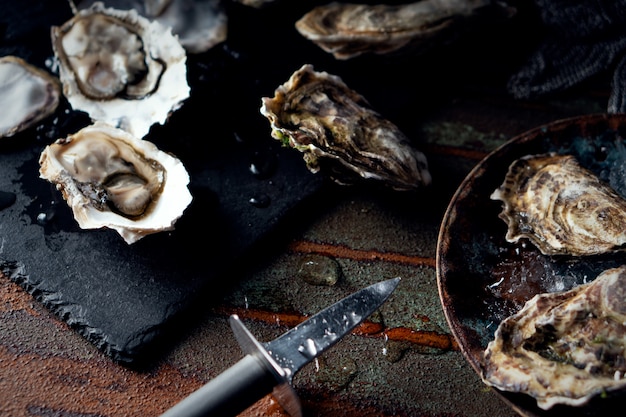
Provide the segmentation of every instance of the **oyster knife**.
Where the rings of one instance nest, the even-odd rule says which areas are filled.
[[[230,316],[230,325],[239,344],[246,355],[239,361],[202,387],[165,412],[161,417],[235,416],[261,398],[271,392],[287,412],[293,417],[301,417],[302,413],[299,400],[291,385],[294,374],[311,361],[332,346],[362,322],[382,305],[398,285],[400,278],[394,278],[368,286],[326,308],[272,341],[265,343],[259,343],[243,324],[237,315]]]

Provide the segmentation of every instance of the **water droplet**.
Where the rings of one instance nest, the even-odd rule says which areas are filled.
[[[266,152],[255,152],[253,155],[249,165],[249,169],[251,173],[257,177],[262,178],[266,178],[270,176],[275,172],[277,165],[277,160],[276,156],[272,153]]]
[[[249,199],[249,203],[256,207],[260,208],[264,208],[269,206],[271,202],[271,201],[270,197],[264,194],[254,196]]]
[[[14,204],[16,200],[16,194],[12,193],[13,192],[0,191],[0,210],[7,208]]]
[[[298,347],[298,351],[304,355],[308,358],[312,359],[316,357],[318,352],[318,349],[316,344],[314,340],[309,338],[310,339],[306,339],[304,344]]]
[[[54,218],[56,214],[56,210],[54,206],[50,207],[44,211],[37,214],[36,219],[37,223],[41,225],[45,225],[52,221]]]
[[[341,265],[334,259],[329,257],[318,255],[306,255],[300,263],[297,276],[307,283],[314,285],[319,285],[332,286],[336,284],[342,275]]]

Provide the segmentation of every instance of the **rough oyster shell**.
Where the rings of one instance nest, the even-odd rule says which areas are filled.
[[[574,156],[550,154],[528,155],[512,163],[502,185],[492,193],[491,199],[503,201],[503,210],[499,215],[508,225],[506,240],[513,243],[522,238],[528,238],[544,255],[567,255],[582,256],[624,250],[626,245],[626,200],[619,195],[609,186],[579,164]]]
[[[171,27],[173,32],[178,38],[181,44],[188,53],[202,53],[227,39],[228,18],[222,0],[104,0],[104,4],[109,7],[126,10],[135,9],[140,14],[151,20],[155,20],[167,27]],[[97,0],[85,0],[77,3],[77,7],[81,9],[87,8],[94,4]]]
[[[140,138],[146,135],[154,123],[164,124],[171,113],[180,107],[190,92],[186,77],[186,52],[170,29],[157,22],[150,21],[133,10],[126,11],[107,8],[101,3],[95,3],[92,7],[79,11],[75,16],[60,27],[52,27],[51,33],[54,52],[59,64],[59,72],[65,96],[74,109],[85,111],[93,120],[102,121],[125,130]]]
[[[496,331],[494,340],[490,342],[484,353],[482,376],[485,383],[501,390],[525,393],[536,398],[538,406],[546,410],[557,404],[580,406],[589,401],[592,397],[601,393],[626,387],[626,282],[626,266],[605,270],[592,282],[561,293],[539,294],[528,301],[522,310],[504,320]]]
[[[74,216],[80,227],[84,229],[110,228],[116,230],[129,245],[150,234],[174,229],[174,224],[193,199],[188,189],[189,176],[181,161],[169,154],[161,151],[152,143],[132,136],[128,132],[112,127],[101,122],[97,122],[76,133],[47,146],[40,156],[40,176],[56,185],[71,208]]]
[[[9,137],[34,125],[54,113],[58,106],[61,93],[61,87],[58,79],[47,72],[32,65],[21,58],[14,56],[5,56],[0,58],[0,106],[2,110],[0,118],[0,137]]]
[[[313,42],[325,51],[331,53],[338,59],[349,59],[367,53],[384,54],[407,48],[412,51],[432,47],[435,42],[442,40],[448,41],[458,35],[459,23],[467,24],[468,20],[478,16],[486,9],[493,9],[507,16],[513,14],[513,9],[502,7],[503,3],[490,0],[421,0],[421,1],[398,5],[379,4],[375,5],[335,2],[315,7],[296,22],[295,26],[301,35]]]
[[[392,123],[370,108],[368,102],[360,95],[351,89],[337,76],[322,72],[315,72],[311,64],[305,64],[291,76],[287,82],[277,88],[273,98],[263,97],[260,111],[270,121],[273,137],[303,152],[306,165],[311,172],[325,171],[332,179],[341,184],[350,184],[363,179],[379,181],[396,190],[412,190],[431,183],[426,156],[412,147],[408,138]]]

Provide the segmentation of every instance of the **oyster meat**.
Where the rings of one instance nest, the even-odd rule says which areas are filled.
[[[400,50],[415,51],[426,50],[436,44],[453,40],[463,28],[467,27],[469,21],[485,15],[501,15],[505,17],[511,16],[515,11],[499,2],[490,0],[423,0],[400,5],[380,4],[375,5],[334,2],[315,7],[296,22],[295,26],[299,33],[338,59],[349,59],[364,54],[385,54]]]
[[[34,125],[54,113],[58,107],[61,91],[59,80],[47,72],[27,62],[23,59],[15,56],[5,56],[0,58],[0,106],[2,110],[0,118],[0,137],[9,137]]]
[[[539,294],[530,299],[520,311],[502,321],[495,333],[494,339],[488,345],[484,353],[481,375],[486,384],[504,391],[525,393],[534,397],[541,409],[549,409],[556,404],[575,406],[583,405],[596,395],[626,387],[626,265],[604,271],[592,282],[565,292]]]
[[[263,97],[260,111],[269,120],[274,138],[302,152],[308,169],[313,173],[323,171],[339,184],[350,184],[362,180],[373,180],[397,190],[413,190],[430,184],[431,178],[425,155],[411,146],[409,139],[392,123],[370,108],[365,98],[350,88],[337,76],[322,72],[316,72],[311,64],[306,64],[293,73],[288,81],[276,89],[274,97]]]
[[[77,12],[74,17],[59,27],[53,27],[51,32],[53,49],[59,66],[59,74],[65,96],[74,109],[86,112],[94,121],[102,121],[125,130],[140,138],[144,137],[154,123],[164,124],[171,113],[179,108],[190,92],[186,77],[186,52],[170,29],[155,21],[150,21],[133,10],[120,10],[109,8],[98,2],[89,8]]]
[[[177,36],[181,44],[188,53],[201,53],[226,40],[227,34],[228,19],[222,0],[104,0],[104,4],[109,7],[125,10],[134,9],[140,14],[151,20],[157,21],[164,26],[172,28],[172,32]],[[84,9],[92,6],[98,0],[85,0],[76,3],[79,9]]]
[[[116,230],[129,245],[150,234],[174,229],[175,223],[193,199],[188,189],[189,176],[181,161],[171,155],[160,150],[151,142],[137,138],[125,131],[100,122],[96,122],[72,135],[58,140],[45,148],[40,157],[40,176],[56,185],[71,208],[74,216],[80,227],[84,229],[110,228]]]
[[[544,255],[565,255],[578,256],[591,255],[626,250],[626,200],[590,171],[581,166],[573,155],[547,154],[529,155],[512,162],[502,185],[491,194],[491,199],[503,201],[503,210],[498,216],[508,224],[506,240],[512,243],[524,238],[529,239]]]

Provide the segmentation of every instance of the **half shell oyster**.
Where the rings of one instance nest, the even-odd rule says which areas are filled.
[[[169,154],[159,150],[153,143],[133,136],[123,130],[112,127],[101,122],[97,122],[76,133],[47,146],[40,156],[40,176],[56,185],[71,208],[74,216],[80,227],[84,229],[108,228],[116,230],[129,245],[150,234],[174,229],[174,224],[193,199],[188,189],[189,176],[181,161]]]
[[[34,125],[54,113],[58,106],[61,95],[61,87],[58,79],[49,73],[30,64],[21,58],[14,56],[5,56],[0,58],[0,108],[2,109],[0,117],[0,137],[9,137]]]
[[[413,51],[427,49],[438,43],[448,42],[458,35],[459,30],[467,26],[468,21],[481,15],[487,9],[510,15],[514,13],[511,9],[503,7],[503,3],[490,0],[423,0],[399,5],[379,4],[375,5],[335,2],[315,7],[296,22],[295,26],[299,33],[338,59],[349,59],[364,54],[385,54],[404,49]]]
[[[75,16],[60,27],[53,27],[51,32],[53,49],[59,64],[59,72],[65,96],[74,109],[86,112],[93,120],[102,121],[125,130],[140,138],[146,135],[154,123],[164,124],[171,113],[180,107],[190,92],[186,77],[186,53],[177,38],[171,33],[171,29],[141,16],[134,10],[123,11],[104,7],[102,3],[95,3],[92,7],[79,11]]]
[[[188,53],[202,53],[227,39],[228,16],[223,5],[223,0],[106,0],[102,2],[107,6],[122,10],[135,9],[141,15],[151,20],[157,21],[164,26],[172,28],[173,34],[177,36],[181,44]],[[98,1],[95,0],[86,0],[77,2],[77,8],[86,9]]]
[[[503,210],[499,215],[508,225],[506,240],[512,243],[527,237],[544,255],[572,255],[576,256],[591,255],[617,251],[626,249],[626,200],[619,195],[608,185],[578,163],[574,156],[550,154],[529,155],[519,159],[511,164],[503,184],[491,194],[491,199],[503,201]]]
[[[525,393],[534,397],[541,409],[549,409],[556,404],[579,406],[588,402],[592,397],[605,392],[626,387],[626,293],[626,266],[603,271],[594,281],[565,292],[540,294],[530,299],[520,311],[504,320],[496,330],[495,339],[488,344],[482,366],[482,377],[485,383],[501,390]]]
[[[260,111],[270,122],[272,130],[271,135],[303,153],[307,167],[312,173],[323,171],[339,184],[350,184],[362,180],[373,180],[397,190],[413,190],[430,184],[431,180],[425,155],[412,147],[408,138],[392,123],[370,108],[366,99],[351,89],[337,76],[322,72],[316,72],[311,64],[305,64],[291,76],[287,82],[277,88],[273,98],[263,97]]]

